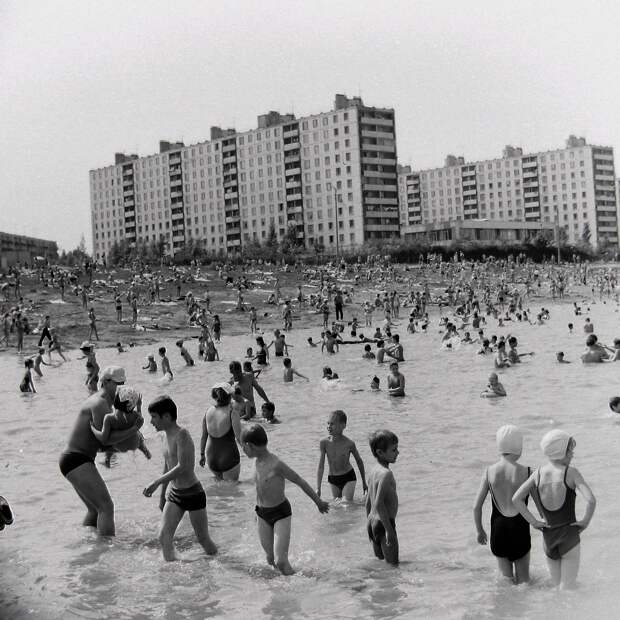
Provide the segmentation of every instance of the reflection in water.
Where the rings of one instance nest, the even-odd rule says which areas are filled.
[[[614,617],[620,571],[620,543],[614,535],[620,510],[615,463],[619,428],[609,416],[606,401],[617,385],[617,364],[589,367],[555,364],[554,352],[561,346],[569,360],[577,361],[583,339],[564,335],[566,324],[574,320],[569,307],[552,309],[552,324],[541,328],[517,323],[505,329],[487,327],[487,332],[517,335],[524,350],[536,350],[536,356],[500,374],[509,396],[501,401],[479,399],[493,362],[464,345],[453,351],[441,350],[436,334],[401,335],[408,361],[401,369],[407,378],[406,398],[394,399],[367,390],[375,373],[385,388],[388,369],[358,359],[354,347],[329,358],[306,346],[305,339],[321,330],[290,332],[293,360],[312,381],[283,386],[279,366],[259,377],[283,424],[267,427],[270,448],[314,486],[321,440],[329,411],[342,407],[350,418],[345,433],[355,441],[368,470],[373,464],[366,436],[376,428],[390,428],[400,437],[400,457],[393,467],[401,503],[397,522],[403,565],[395,570],[374,559],[365,529],[365,514],[359,481],[354,505],[334,503],[329,515],[320,515],[310,500],[292,484],[286,489],[293,508],[291,562],[300,574],[286,580],[266,564],[256,533],[252,463],[242,455],[241,484],[216,482],[207,470],[196,468],[207,493],[210,530],[221,552],[212,560],[201,555],[187,516],[178,529],[177,546],[197,561],[167,565],[162,562],[157,537],[160,515],[156,498],[144,498],[142,488],[162,471],[161,440],[147,422],[143,431],[154,458],[149,462],[139,453],[118,455],[110,470],[99,466],[115,503],[118,538],[102,542],[80,524],[85,509],[71,487],[59,474],[57,462],[84,396],[82,364],[74,361],[49,369],[38,394],[25,400],[16,391],[22,368],[13,358],[0,358],[2,445],[0,491],[14,506],[15,524],[0,533],[4,565],[0,575],[0,601],[4,610],[33,610],[29,618],[200,618],[220,615],[227,618],[394,618],[469,618],[522,617],[533,618]],[[476,544],[471,508],[483,469],[496,459],[494,436],[498,427],[509,422],[519,425],[526,436],[521,463],[535,467],[543,461],[537,442],[552,426],[560,426],[577,437],[576,463],[600,500],[593,522],[583,535],[580,589],[569,597],[550,590],[540,534],[532,533],[532,586],[515,588],[496,578],[495,561],[488,548]],[[178,402],[180,423],[188,427],[198,447],[202,417],[210,403],[210,385],[227,377],[231,350],[241,356],[251,339],[227,337],[221,352],[225,361],[184,369],[165,387],[138,369],[152,347],[133,348],[121,357],[131,383],[143,392],[146,401],[166,390]],[[615,316],[594,305],[592,317],[604,342],[616,336]],[[324,389],[319,372],[327,362],[343,379],[339,387]],[[100,365],[120,362],[116,351],[98,351]]]

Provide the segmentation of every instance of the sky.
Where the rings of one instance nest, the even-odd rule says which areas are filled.
[[[464,156],[469,161],[498,157],[506,144],[523,147],[524,152],[561,148],[570,134],[585,136],[589,143],[620,146],[620,38],[620,3],[609,1],[540,0],[492,1],[298,0],[169,1],[153,0],[0,0],[0,230],[56,240],[62,249],[75,249],[84,233],[88,249],[92,247],[88,170],[113,164],[115,151],[148,155],[157,151],[160,139],[193,143],[208,139],[211,125],[247,130],[256,126],[256,116],[271,110],[302,116],[332,110],[334,94],[361,95],[366,105],[395,108],[398,160],[419,169],[441,166],[447,153]]]

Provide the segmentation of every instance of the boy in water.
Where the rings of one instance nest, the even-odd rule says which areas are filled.
[[[405,377],[399,370],[399,366],[397,362],[392,362],[390,365],[391,374],[387,376],[388,392],[389,396],[399,396],[397,397],[405,396]]]
[[[294,368],[293,369],[291,360],[287,356],[283,361],[284,370],[283,377],[284,382],[293,382],[293,376],[296,375],[309,381],[308,377],[300,373]]]
[[[177,528],[185,512],[189,512],[190,521],[198,540],[208,555],[217,554],[217,547],[209,536],[206,506],[206,494],[194,471],[195,461],[195,449],[193,441],[188,431],[177,424],[177,404],[168,396],[164,395],[157,398],[149,404],[148,410],[151,417],[151,423],[157,431],[165,431],[164,454],[164,473],[145,488],[143,494],[147,497],[151,497],[154,491],[161,485],[160,505],[162,516],[159,538],[165,561],[171,561],[180,559],[175,552],[173,540]],[[166,495],[166,489],[170,481],[172,485]]]
[[[549,462],[536,470],[516,492],[512,499],[514,505],[528,522],[535,528],[542,530],[545,551],[549,570],[553,583],[561,589],[575,589],[579,567],[580,553],[580,535],[588,526],[596,507],[595,497],[579,471],[570,465],[576,444],[575,440],[568,434],[558,429],[554,429],[546,434],[541,441],[541,448]],[[587,503],[585,514],[581,520],[577,520],[575,513],[576,490]],[[528,494],[532,495],[543,521],[536,519],[529,510],[524,501]]]
[[[368,535],[372,543],[375,556],[380,559],[385,559],[389,564],[396,565],[399,561],[399,547],[395,524],[395,520],[398,509],[398,498],[396,490],[396,484],[393,473],[389,468],[390,463],[394,463],[399,455],[397,435],[388,430],[380,430],[374,432],[370,437],[369,442],[372,454],[377,460],[377,464],[371,471],[368,478],[368,492],[366,501],[367,529]]]
[[[374,376],[371,381],[370,387],[371,391],[380,391],[380,379],[376,376]]]
[[[157,365],[155,361],[154,356],[153,354],[149,354],[147,358],[147,365],[144,367],[142,367],[143,370],[147,370],[152,373],[156,373],[157,371]]]
[[[283,575],[293,575],[294,571],[289,562],[288,556],[291,528],[292,512],[290,504],[285,495],[285,483],[287,479],[297,485],[314,501],[320,513],[328,513],[329,504],[321,500],[308,483],[267,449],[268,438],[264,428],[256,423],[243,429],[241,435],[242,448],[248,457],[256,459],[254,479],[256,484],[257,498],[256,508],[259,538],[269,564],[278,568]]]
[[[529,581],[529,570],[531,542],[529,524],[518,511],[512,502],[512,497],[517,490],[530,475],[530,468],[516,463],[522,454],[523,435],[515,425],[504,425],[497,431],[496,438],[498,451],[501,456],[499,461],[485,469],[473,509],[478,543],[485,546],[488,539],[482,523],[482,509],[487,495],[491,492],[492,504],[491,527],[491,552],[496,556],[500,573],[517,584]]]
[[[504,387],[502,383],[498,379],[498,375],[494,372],[489,375],[488,384],[481,394],[481,397],[502,397],[507,395]]]
[[[161,347],[157,350],[161,358],[161,367],[164,377],[168,375],[171,381],[173,378],[173,373],[172,373],[169,360],[166,355],[166,347]]]
[[[261,407],[261,412],[265,421],[270,424],[279,424],[280,420],[275,417],[275,404],[272,402],[264,402]]]
[[[26,370],[23,378],[20,384],[20,391],[24,393],[36,393],[32,376],[32,371],[34,364],[33,360],[29,358],[24,363]]]
[[[187,366],[194,366],[194,361],[190,354],[183,344],[183,340],[179,340],[176,342],[176,346],[179,347],[181,356],[183,357]]]
[[[566,360],[565,361],[565,356],[564,352],[560,351],[556,353],[556,359],[558,363],[570,363],[570,361]]]
[[[231,402],[232,412],[238,413],[240,420],[249,420],[254,414],[249,400],[244,397],[239,386],[235,386],[233,393],[231,396]]]
[[[353,455],[358,467],[362,481],[364,495],[367,491],[367,487],[363,462],[358,452],[354,442],[343,434],[348,419],[344,411],[336,410],[331,413],[327,423],[328,437],[320,441],[320,458],[317,473],[317,495],[321,498],[321,488],[324,470],[325,457],[327,457],[329,469],[328,481],[334,498],[343,498],[351,503],[353,499],[357,479],[353,468],[350,463],[350,456]]]
[[[43,375],[40,368],[40,364],[47,365],[51,365],[43,361],[43,355],[46,350],[42,347],[38,348],[38,353],[34,360],[34,370],[36,374],[40,377],[44,376]]]

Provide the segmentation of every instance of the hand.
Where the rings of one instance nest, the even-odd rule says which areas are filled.
[[[541,530],[548,527],[548,524],[544,521],[535,520],[535,521],[532,525],[535,529],[540,530]]]
[[[147,497],[151,497],[154,491],[156,490],[160,483],[156,481],[145,487],[143,491],[143,495]]]
[[[201,455],[199,462],[199,465],[204,468],[206,462],[206,458],[205,455]]]
[[[317,506],[320,512],[324,514],[328,512],[329,510],[329,506],[328,502],[321,500],[317,503]]]
[[[142,427],[144,423],[144,418],[141,416],[143,415],[138,415],[136,419],[136,423],[135,424],[136,430],[140,429]]]
[[[482,545],[486,545],[487,543],[487,535],[485,531],[481,530],[477,535],[477,542]]]
[[[580,520],[582,521],[577,521],[571,524],[572,525],[576,526],[579,528],[580,532],[586,529],[589,524],[584,520]]]

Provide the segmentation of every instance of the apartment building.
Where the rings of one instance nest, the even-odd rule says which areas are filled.
[[[32,263],[38,259],[47,259],[51,261],[57,259],[58,255],[58,247],[55,241],[40,239],[22,235],[0,232],[0,269],[5,269],[17,263]]]
[[[272,112],[259,116],[256,129],[243,132],[212,126],[209,141],[187,146],[180,142],[161,141],[158,153],[145,157],[116,153],[114,164],[90,171],[90,196],[94,257],[104,257],[115,242],[126,240],[131,243],[164,240],[169,254],[182,250],[191,239],[207,250],[222,254],[240,252],[246,244],[266,241],[272,227],[280,240],[293,225],[299,243],[308,248],[318,245],[330,251],[357,247],[370,240],[399,236],[398,184],[394,110],[365,106],[360,97],[349,98],[338,94],[331,111],[296,119],[294,115]]]
[[[616,190],[613,149],[609,147],[589,145],[584,138],[569,136],[565,148],[525,155],[521,148],[506,146],[501,158],[469,163],[463,157],[447,156],[444,167],[415,172],[407,166],[399,168],[399,201],[402,233],[406,236],[421,224],[465,220],[488,220],[504,222],[537,222],[543,225],[558,225],[564,232],[564,241],[574,244],[588,238],[593,247],[618,246],[618,203]]]

